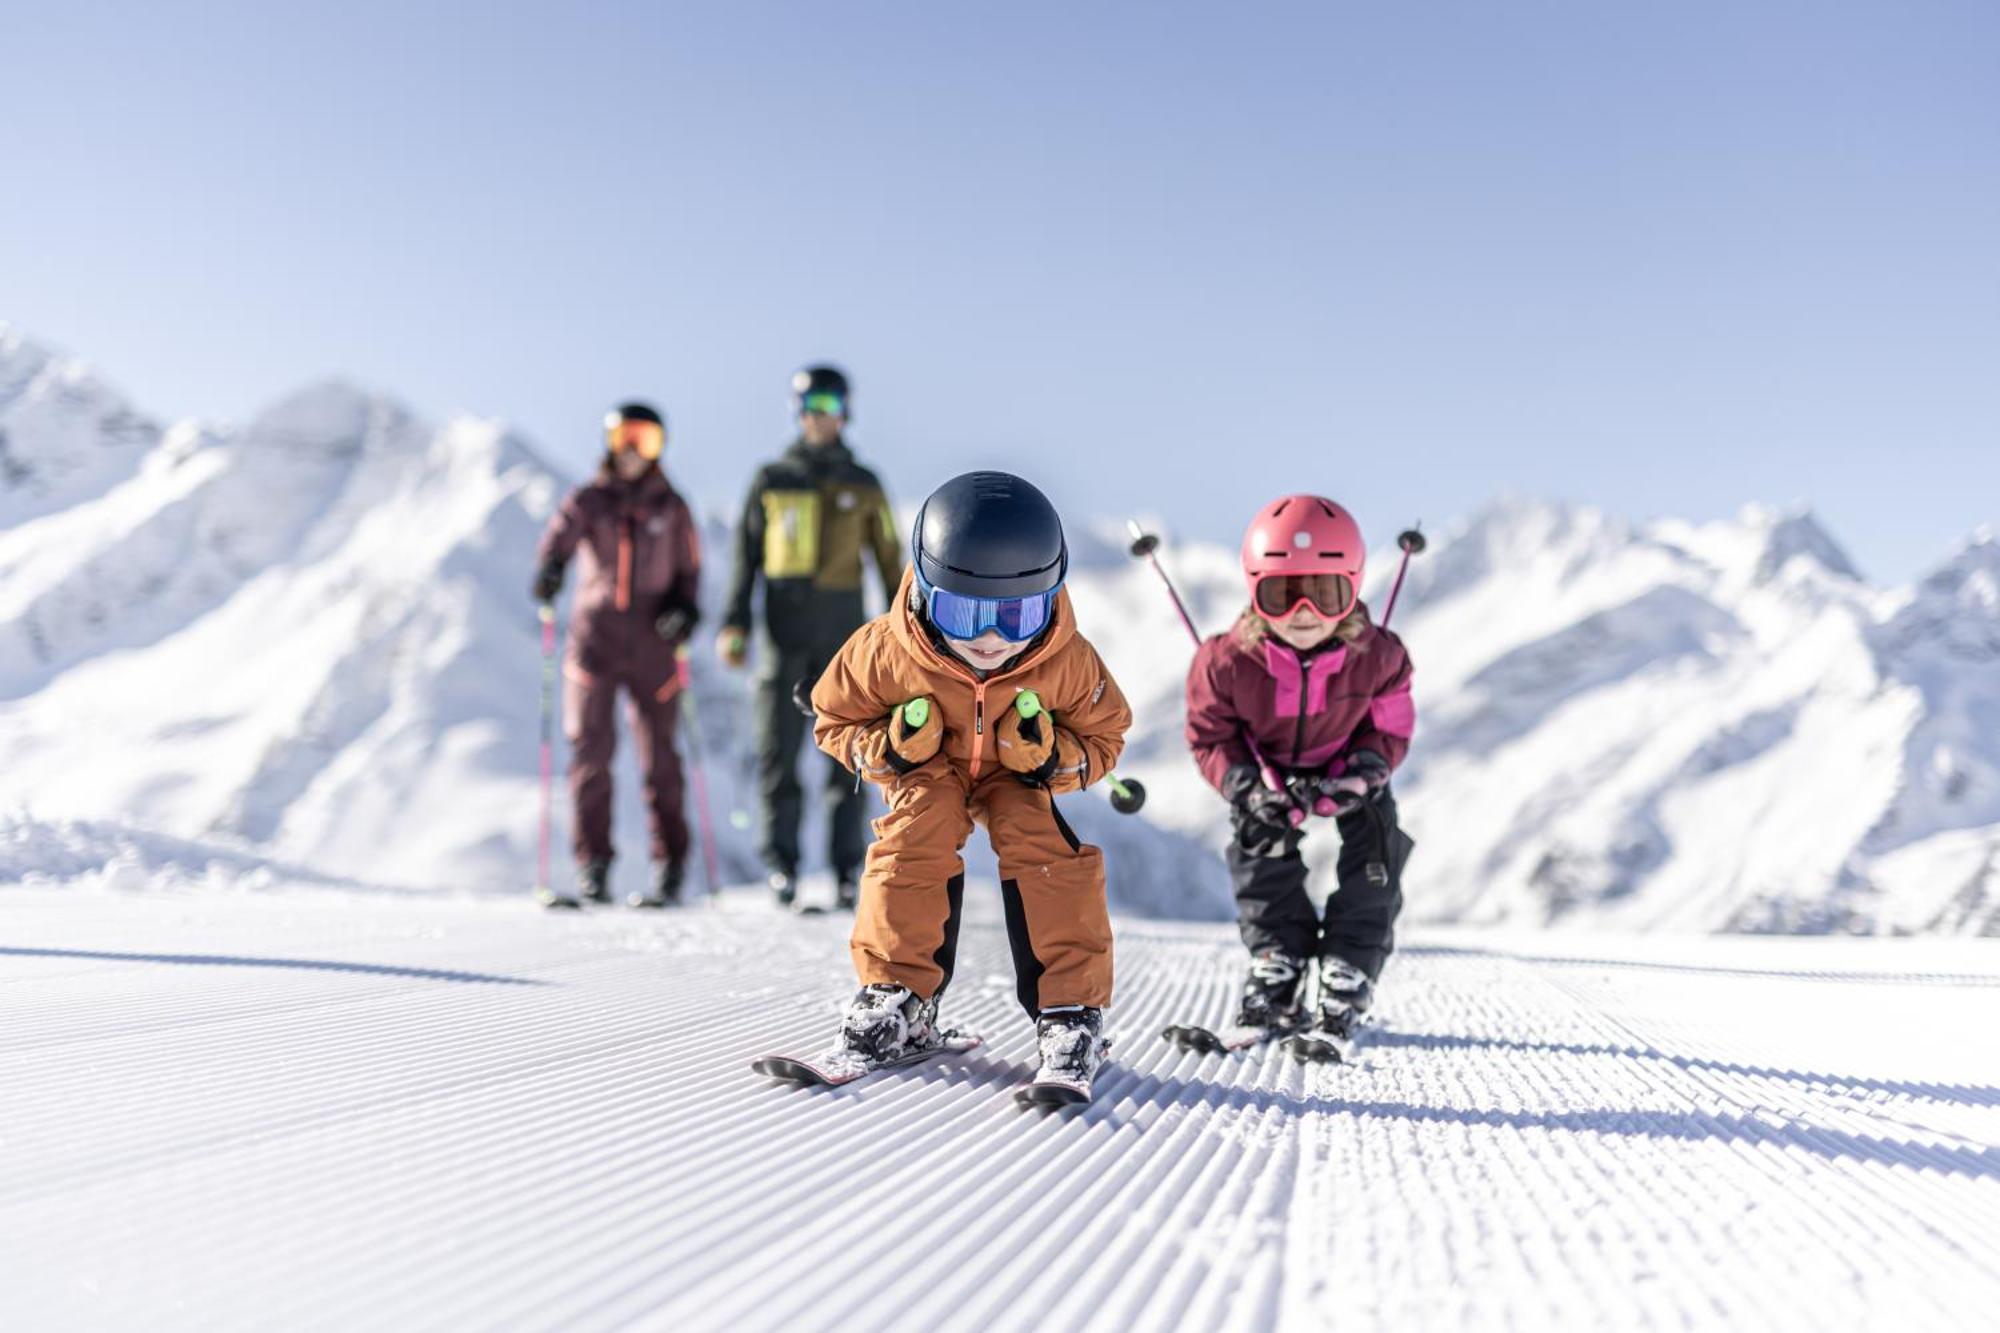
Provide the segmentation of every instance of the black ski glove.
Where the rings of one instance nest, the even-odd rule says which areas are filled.
[[[531,595],[536,602],[552,603],[560,593],[566,565],[561,559],[551,558],[543,563],[531,587]]]
[[[680,642],[689,637],[699,622],[700,617],[698,608],[690,604],[679,602],[669,602],[656,619],[656,630],[660,638],[669,642]]]
[[[1292,831],[1299,807],[1289,793],[1273,790],[1267,786],[1257,765],[1245,763],[1232,766],[1223,777],[1222,792],[1231,804],[1239,835],[1246,848],[1253,848],[1253,844],[1263,844]]]
[[[1344,776],[1358,778],[1365,782],[1371,794],[1378,792],[1389,784],[1391,773],[1390,764],[1379,754],[1369,749],[1356,749],[1345,756]]]

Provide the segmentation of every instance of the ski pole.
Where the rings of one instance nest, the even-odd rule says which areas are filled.
[[[1202,638],[1173,582],[1158,559],[1156,552],[1160,543],[1157,535],[1144,532],[1136,520],[1128,520],[1128,529],[1133,537],[1129,550],[1134,557],[1147,560],[1164,585],[1183,624],[1195,646],[1199,647]]]
[[[553,741],[557,670],[555,608],[551,602],[543,602],[539,608],[542,664],[539,730],[539,802],[536,897],[545,907],[576,908],[580,905],[573,899],[557,895],[551,885]]]
[[[715,835],[699,735],[699,726],[688,647],[683,643],[677,648],[675,668],[681,696],[685,701],[688,725],[686,732],[688,741],[690,766],[695,793],[709,903],[716,907],[719,893],[719,879]]]
[[[1382,627],[1386,629],[1392,616],[1412,556],[1423,552],[1427,546],[1427,540],[1420,531],[1420,524],[1399,534],[1398,544],[1403,554],[1381,622]]]
[[[1143,807],[1146,797],[1146,789],[1137,779],[1121,779],[1114,773],[1107,773],[1103,779],[1111,793],[1110,802],[1116,812],[1123,814],[1134,814]],[[1025,721],[1044,712],[1038,693],[1031,689],[1019,691],[1015,698],[1015,709]],[[911,720],[906,708],[906,720],[913,726],[922,726],[921,719]],[[914,701],[907,707],[913,707],[921,701]]]
[[[1201,644],[1201,636],[1172,580],[1158,559],[1156,552],[1160,543],[1157,535],[1145,532],[1135,520],[1128,520],[1128,529],[1134,536],[1129,548],[1131,554],[1148,562],[1165,587],[1193,644],[1198,650]],[[1266,786],[1272,791],[1283,792],[1287,790],[1279,774],[1264,756],[1247,727],[1239,726],[1239,733]],[[1294,805],[1289,820],[1295,826],[1305,821],[1305,812]]]

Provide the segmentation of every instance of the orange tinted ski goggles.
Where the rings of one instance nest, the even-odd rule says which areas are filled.
[[[662,454],[665,441],[665,430],[659,423],[640,420],[625,420],[614,417],[606,422],[606,449],[614,453],[631,448],[646,460],[657,460]]]
[[[1260,579],[1255,588],[1255,608],[1266,620],[1281,620],[1289,617],[1302,602],[1309,602],[1323,619],[1339,621],[1352,611],[1355,603],[1355,588],[1347,577],[1337,574],[1273,574]]]

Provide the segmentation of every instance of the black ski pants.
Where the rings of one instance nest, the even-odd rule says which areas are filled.
[[[760,646],[760,668],[754,695],[757,758],[761,813],[761,854],[770,870],[795,875],[800,863],[799,830],[804,792],[798,776],[798,756],[811,731],[812,719],[801,710],[794,698],[794,687],[803,680],[807,694],[840,645],[837,641],[823,651],[779,650],[766,638]],[[865,853],[865,799],[850,771],[815,751],[816,761],[823,767],[820,794],[829,822],[829,859],[834,871],[858,875]]]
[[[1307,890],[1308,870],[1300,851],[1303,831],[1288,833],[1272,854],[1248,853],[1234,837],[1225,854],[1235,894],[1241,938],[1253,953],[1276,949],[1297,958],[1335,956],[1361,969],[1372,979],[1377,978],[1393,947],[1393,928],[1402,906],[1401,879],[1413,840],[1399,828],[1394,799],[1385,788],[1376,798],[1335,821],[1343,844],[1337,863],[1337,885],[1327,899],[1323,922]]]

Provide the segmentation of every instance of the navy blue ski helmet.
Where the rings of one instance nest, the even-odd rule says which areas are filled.
[[[990,598],[1026,597],[1050,592],[1062,585],[1067,571],[1067,547],[1060,519],[1049,499],[1031,483],[1006,471],[975,471],[952,478],[932,492],[918,513],[912,536],[912,558],[922,583],[967,597]]]

